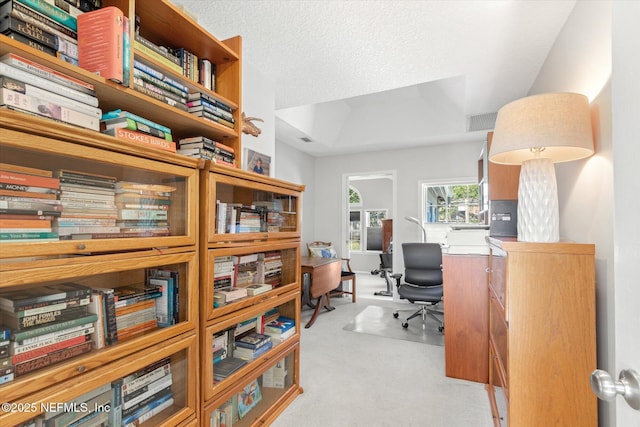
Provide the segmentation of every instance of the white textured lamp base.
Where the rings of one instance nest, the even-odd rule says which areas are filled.
[[[518,221],[517,228],[519,241],[534,242],[559,242],[559,218],[557,188],[554,164],[550,159],[542,158],[537,158],[523,162],[520,173],[518,196]]]

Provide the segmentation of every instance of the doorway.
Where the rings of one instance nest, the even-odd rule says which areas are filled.
[[[380,267],[380,258],[379,254],[383,252],[381,237],[382,220],[392,219],[397,209],[396,170],[386,170],[343,174],[342,199],[342,253],[349,257],[352,269],[357,272],[369,272]],[[392,236],[394,232],[395,224],[392,228]]]

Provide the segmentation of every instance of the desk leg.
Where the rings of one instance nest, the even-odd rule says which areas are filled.
[[[316,303],[314,312],[311,318],[305,326],[305,328],[310,328],[315,321],[322,306],[324,308],[328,311],[332,311],[336,308],[330,305],[329,297],[328,293],[321,295],[318,299],[317,303]]]

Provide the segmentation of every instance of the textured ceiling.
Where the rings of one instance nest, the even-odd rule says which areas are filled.
[[[199,23],[219,39],[241,35],[243,39],[243,58],[274,82],[276,98],[276,138],[315,155],[378,149],[392,143],[399,147],[479,138],[477,133],[466,131],[468,116],[496,112],[501,106],[527,94],[558,34],[575,5],[575,1],[534,0],[516,1],[443,0],[437,1],[377,0],[174,0],[196,16]],[[300,142],[299,137],[309,137],[313,143]]]

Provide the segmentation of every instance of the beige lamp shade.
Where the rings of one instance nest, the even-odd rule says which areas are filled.
[[[532,158],[549,158],[555,163],[581,159],[591,156],[594,152],[588,97],[577,93],[549,93],[526,97],[507,104],[498,111],[494,132],[489,154],[489,161],[501,164],[519,164]]]

